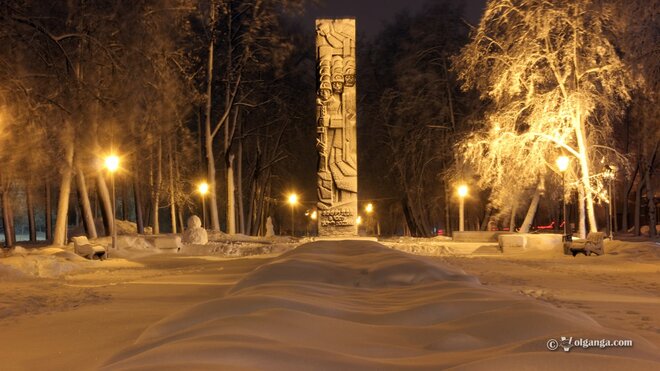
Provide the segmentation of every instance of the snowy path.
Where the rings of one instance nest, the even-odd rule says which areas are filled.
[[[578,310],[587,314],[605,326],[640,334],[660,348],[660,265],[658,259],[647,255],[626,257],[620,254],[589,258],[579,255],[575,258],[569,257],[542,257],[531,253],[527,255],[511,255],[467,257],[463,256],[446,256],[437,259],[462,268],[469,273],[478,275],[482,283],[486,285],[524,294],[551,303],[557,307]],[[610,245],[623,245],[619,241],[612,242],[606,241]],[[649,251],[658,248],[647,242]]]
[[[417,257],[390,250],[372,242],[311,243],[282,256],[232,259],[160,255],[139,259],[130,268],[101,268],[75,273],[66,278],[10,281],[0,284],[0,342],[12,345],[0,347],[3,370],[86,370],[108,365],[107,369],[223,369],[240,367],[266,369],[436,369],[454,366],[472,369],[519,369],[523,364],[531,369],[626,366],[630,369],[657,369],[659,357],[657,336],[658,265],[645,259],[624,259],[620,256],[593,258],[482,256]],[[634,339],[634,348],[574,349],[569,353],[547,351],[544,342],[562,335],[615,339]],[[478,276],[483,285],[442,262],[448,262]],[[602,328],[584,313],[606,326]]]
[[[11,304],[11,313],[0,314],[0,343],[12,345],[0,347],[1,370],[87,370],[96,368],[106,359],[130,344],[150,325],[171,314],[189,306],[221,295],[246,272],[263,263],[266,259],[215,260],[194,259],[172,256],[156,256],[140,260],[145,268],[103,270],[75,275],[65,280],[48,280],[17,282],[3,282],[0,289],[0,303]]]

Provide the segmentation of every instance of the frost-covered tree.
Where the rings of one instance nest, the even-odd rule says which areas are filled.
[[[586,234],[585,215],[591,231],[597,231],[593,197],[601,193],[602,179],[598,165],[603,157],[615,158],[615,150],[607,146],[607,138],[612,134],[612,122],[622,111],[623,103],[629,99],[630,82],[624,65],[608,35],[615,15],[612,7],[605,2],[596,0],[578,1],[505,0],[489,1],[483,18],[473,33],[471,41],[454,61],[456,70],[464,82],[464,89],[476,88],[490,104],[483,129],[474,133],[458,146],[479,171],[482,183],[499,191],[507,189],[514,191],[537,186],[549,170],[554,170],[554,159],[563,153],[573,158],[570,178],[575,180],[571,185],[578,190],[580,206],[586,203],[586,216],[580,207],[580,235]]]

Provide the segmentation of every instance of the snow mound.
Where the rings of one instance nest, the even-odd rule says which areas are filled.
[[[28,249],[18,246],[13,251],[11,255],[0,260],[0,280],[11,280],[29,278],[55,278],[85,269],[86,259],[64,249],[55,247],[39,249]]]
[[[244,277],[223,297],[197,305],[170,316],[148,328],[133,345],[106,361],[105,368],[115,370],[146,369],[258,369],[281,370],[302,369],[349,370],[432,370],[450,368],[501,370],[520,369],[548,369],[549,365],[561,364],[577,370],[593,364],[606,365],[610,368],[657,369],[660,364],[657,348],[641,338],[608,330],[583,313],[558,308],[523,296],[484,287],[473,277],[461,271],[428,258],[410,255],[367,241],[327,241],[307,244],[276,258]],[[568,357],[563,351],[549,352],[546,347],[547,340],[568,336],[596,339],[634,339],[635,348],[573,349]]]

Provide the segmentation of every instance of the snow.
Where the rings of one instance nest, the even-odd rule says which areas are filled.
[[[497,369],[602,368],[659,369],[660,317],[657,313],[660,245],[652,242],[606,241],[606,256],[573,258],[544,252],[511,256],[481,254],[453,247],[451,255],[439,247],[433,255],[431,246],[445,246],[451,242],[438,239],[388,241],[394,249],[369,241],[323,241],[304,244],[294,249],[284,238],[267,245],[262,239],[237,236],[221,243],[215,234],[214,246],[232,246],[236,250],[259,248],[270,254],[236,258],[227,257],[223,251],[200,245],[198,254],[156,252],[146,239],[124,240],[137,246],[112,251],[108,261],[91,261],[74,255],[66,248],[18,249],[0,260],[0,340],[13,346],[0,348],[0,357],[8,369],[231,369],[439,369]],[[633,348],[572,349],[570,353],[547,351],[546,340],[562,336],[634,340]],[[412,255],[396,250],[423,245],[430,256]]]

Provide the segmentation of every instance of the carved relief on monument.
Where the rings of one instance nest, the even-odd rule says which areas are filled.
[[[316,23],[316,52],[318,64],[317,124],[317,149],[319,153],[318,183],[319,235],[324,236],[348,236],[357,234],[357,188],[356,99],[355,19],[318,19]]]

